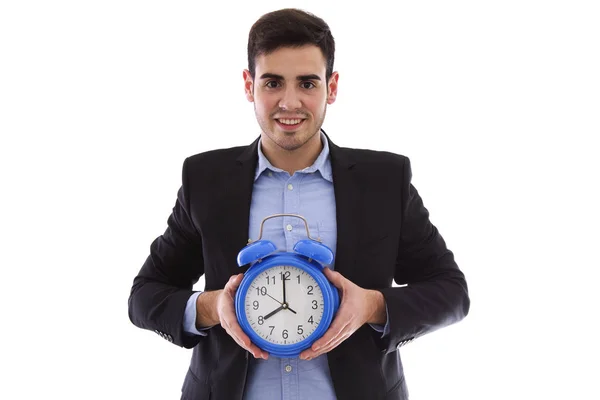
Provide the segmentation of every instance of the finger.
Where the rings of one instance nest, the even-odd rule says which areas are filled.
[[[321,355],[329,352],[335,348],[341,343],[351,336],[355,329],[353,329],[348,325],[344,330],[337,335],[330,341],[326,345],[318,346],[316,351],[314,348],[310,348],[304,351],[300,356],[301,358],[310,359],[315,358]]]
[[[256,358],[268,359],[268,353],[264,352],[251,342],[249,338],[240,327],[234,310],[233,295],[239,286],[243,277],[243,274],[239,274],[231,276],[225,287],[225,291],[228,293],[231,300],[227,302],[226,307],[222,310],[221,324],[228,334],[235,340],[238,345],[251,353]]]
[[[240,346],[248,351],[256,358],[268,359],[268,353],[264,352],[254,344],[251,341],[241,328],[235,319],[233,320],[228,320],[224,325],[226,331]]]
[[[235,292],[241,283],[244,274],[242,273],[243,274],[239,274],[231,276],[228,282],[224,288],[230,292]]]
[[[350,336],[352,332],[348,331],[345,331],[326,346],[321,348],[319,351],[315,352],[313,358],[328,353],[337,347],[343,342]]]
[[[224,312],[223,318],[222,325],[234,339],[240,343],[242,347],[246,348],[250,346],[251,342],[248,336],[244,332],[241,328],[234,313],[228,310]]]
[[[334,271],[329,268],[323,268],[324,273],[328,280],[332,283],[339,289],[343,289],[344,282],[346,279],[338,272]]]
[[[301,352],[300,356],[298,357],[302,360],[311,360],[313,357],[314,352],[309,348]]]
[[[322,348],[326,346],[332,341],[342,334],[347,327],[350,323],[350,320],[346,319],[343,314],[337,316],[332,323],[329,328],[323,336],[313,343],[311,347],[312,351],[318,351]]]
[[[311,348],[307,349],[301,353],[300,358],[303,359],[309,359],[314,358],[319,355],[324,353],[329,346],[333,343],[338,341],[345,333],[349,324],[348,323],[344,324],[338,319],[338,323],[334,325],[333,323],[327,331],[321,338],[314,342]]]

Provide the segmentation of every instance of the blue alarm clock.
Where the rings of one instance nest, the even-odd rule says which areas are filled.
[[[272,354],[279,357],[297,357],[301,352],[309,347],[326,332],[339,306],[339,297],[337,289],[323,274],[322,269],[333,262],[334,255],[330,248],[311,237],[306,219],[300,215],[290,214],[277,214],[266,217],[261,224],[259,238],[255,241],[250,240],[248,245],[238,253],[237,262],[240,267],[251,263],[235,295],[235,308],[238,321],[242,329],[256,346]],[[308,239],[300,240],[294,245],[293,252],[278,251],[274,243],[268,240],[261,240],[264,222],[269,219],[282,216],[297,217],[304,221]]]

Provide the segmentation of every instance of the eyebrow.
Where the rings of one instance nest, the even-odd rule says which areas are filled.
[[[297,81],[315,80],[319,80],[320,82],[321,78],[318,75],[314,74],[310,74],[306,75],[301,75],[296,77]],[[271,73],[265,73],[260,76],[260,79],[271,79],[284,80],[284,77],[280,75]]]

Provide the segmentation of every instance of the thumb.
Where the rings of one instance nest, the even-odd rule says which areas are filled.
[[[330,268],[325,267],[323,270],[325,275],[330,282],[334,284],[338,289],[343,289],[343,286],[345,278],[339,273],[330,269]]]
[[[243,274],[239,274],[231,276],[226,286],[230,291],[235,292],[241,283],[244,274],[242,273]]]

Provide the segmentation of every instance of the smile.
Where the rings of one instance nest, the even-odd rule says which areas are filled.
[[[276,119],[276,121],[280,128],[284,130],[294,130],[298,128],[303,124],[304,120],[305,119]]]

